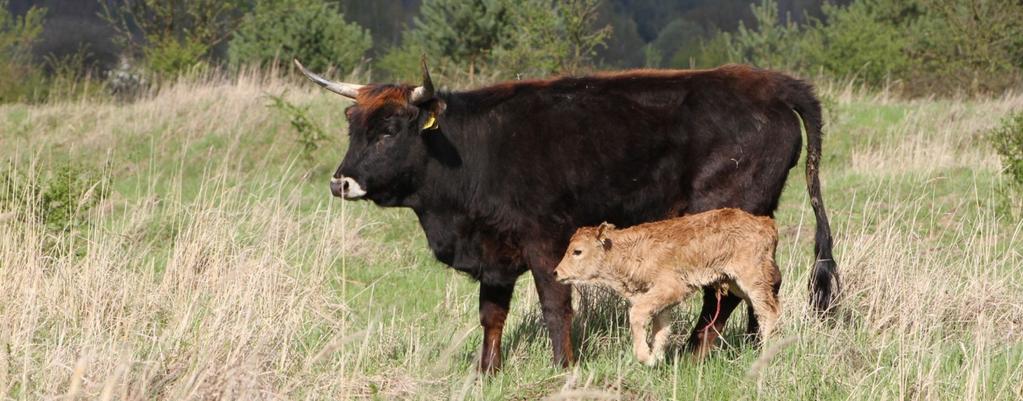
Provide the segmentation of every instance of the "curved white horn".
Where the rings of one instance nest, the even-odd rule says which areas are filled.
[[[297,59],[294,59],[294,63],[305,76],[322,87],[330,91],[349,98],[356,99],[359,91],[364,85],[337,82],[326,79],[323,77],[306,69]]]
[[[430,100],[434,97],[434,88],[427,65],[425,55],[424,55],[421,62],[422,66],[423,80],[423,84],[413,89],[410,99],[410,103],[418,105]]]

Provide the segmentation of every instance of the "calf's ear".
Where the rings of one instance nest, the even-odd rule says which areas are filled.
[[[598,241],[602,243],[601,244],[605,251],[610,250],[612,246],[612,242],[610,238],[607,237],[607,233],[615,229],[614,225],[607,222],[603,222],[598,228],[597,237]]]

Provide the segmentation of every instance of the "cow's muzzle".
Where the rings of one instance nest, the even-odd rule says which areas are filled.
[[[330,188],[333,196],[351,200],[360,198],[366,194],[366,192],[353,178],[341,176],[343,177],[333,177],[330,182]]]

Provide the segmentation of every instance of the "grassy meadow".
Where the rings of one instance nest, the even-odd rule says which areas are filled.
[[[491,378],[474,373],[481,340],[475,282],[434,261],[412,212],[330,198],[327,183],[345,148],[344,100],[303,82],[249,75],[233,80],[185,80],[136,103],[65,101],[39,105],[0,105],[0,220],[0,398],[13,400],[402,399],[533,399],[1006,400],[1023,398],[1023,222],[984,133],[1010,111],[1023,109],[1023,95],[978,100],[906,100],[838,85],[819,88],[829,108],[821,176],[844,288],[836,318],[823,323],[810,316],[806,283],[811,261],[813,219],[805,189],[802,163],[792,171],[777,217],[782,237],[777,256],[783,273],[781,330],[761,353],[739,345],[746,312],[736,313],[725,334],[727,346],[699,365],[680,350],[698,307],[695,297],[677,310],[669,361],[653,369],[642,366],[632,357],[624,303],[601,291],[588,289],[579,297],[574,332],[578,363],[568,370],[555,369],[530,275],[521,277],[504,335],[505,368]],[[293,115],[273,107],[267,95],[282,95],[328,135],[310,143],[292,124]]]

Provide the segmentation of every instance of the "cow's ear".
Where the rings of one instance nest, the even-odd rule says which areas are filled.
[[[438,98],[435,98],[419,106],[420,111],[418,121],[419,123],[420,131],[424,132],[438,129],[440,125],[438,120],[440,116],[446,108],[446,103],[442,100]]]

